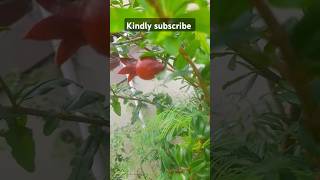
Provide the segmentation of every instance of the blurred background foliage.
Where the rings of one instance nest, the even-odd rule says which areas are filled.
[[[233,179],[264,180],[268,179],[277,180],[298,180],[319,179],[320,155],[319,142],[320,122],[318,98],[320,94],[318,87],[319,77],[319,33],[319,21],[320,3],[316,0],[253,0],[243,1],[217,0],[212,2],[213,10],[213,26],[211,30],[214,46],[212,54],[214,59],[224,58],[229,60],[228,68],[232,71],[240,66],[246,68],[248,72],[227,82],[222,88],[227,89],[237,83],[245,83],[245,93],[255,85],[257,77],[261,77],[266,80],[269,86],[273,104],[268,103],[261,97],[260,102],[265,108],[265,112],[260,112],[253,106],[248,110],[249,116],[236,116],[227,123],[214,121],[214,136],[212,158],[212,179],[222,180]],[[295,15],[283,20],[277,12],[291,9]],[[240,98],[246,98],[246,93]]]

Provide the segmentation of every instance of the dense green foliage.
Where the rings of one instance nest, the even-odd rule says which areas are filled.
[[[136,46],[144,50],[142,56],[153,57],[165,65],[166,71],[157,76],[163,88],[169,81],[181,81],[181,92],[185,93],[190,89],[194,92],[183,100],[185,105],[176,102],[175,97],[170,97],[164,88],[164,92],[155,91],[148,93],[141,91],[132,91],[133,87],[124,82],[112,85],[111,104],[115,113],[121,117],[122,102],[126,105],[133,108],[131,120],[132,124],[112,132],[112,142],[115,146],[111,154],[112,179],[126,179],[134,174],[137,179],[210,179],[210,140],[209,107],[210,95],[209,91],[210,83],[210,61],[209,26],[210,18],[208,1],[204,0],[191,1],[187,0],[177,1],[163,0],[159,1],[145,0],[129,1],[128,5],[119,0],[114,0],[111,4],[111,53],[121,57],[131,57],[128,53],[131,48]],[[133,18],[161,18],[166,17],[171,18],[188,17],[196,19],[196,32],[172,32],[168,31],[154,32],[124,32],[124,21],[126,17]],[[154,118],[148,118],[145,123],[141,123],[139,113],[151,104],[156,107],[157,112]],[[125,151],[132,148],[132,152]]]
[[[60,136],[62,141],[68,143],[73,143],[76,149],[75,155],[71,163],[73,169],[68,180],[85,180],[92,179],[92,174],[91,169],[95,155],[98,151],[100,147],[106,147],[107,141],[107,136],[104,130],[103,126],[108,126],[107,115],[104,108],[104,96],[95,92],[85,90],[78,84],[70,80],[65,79],[37,80],[28,76],[24,76],[15,74],[10,74],[4,79],[0,76],[0,87],[8,97],[11,105],[3,104],[0,105],[0,120],[4,122],[6,126],[1,127],[1,132],[0,136],[5,139],[11,150],[11,154],[18,164],[28,172],[32,172],[36,171],[37,164],[35,164],[35,159],[37,155],[36,148],[37,142],[34,141],[33,130],[27,123],[32,120],[43,120],[43,133],[46,136],[52,135],[55,131],[61,127],[61,121],[85,122],[91,124],[89,128],[89,135],[87,139],[83,140],[77,140],[74,134],[69,131],[62,131]],[[68,87],[70,85],[74,85],[80,89],[79,93],[72,97],[65,99],[62,104],[56,106],[36,108],[29,104],[37,104],[37,99],[45,96],[50,97],[50,93],[62,88]],[[78,117],[79,113],[83,114]]]
[[[156,175],[160,179],[210,179],[210,128],[208,125],[209,117],[198,110],[195,104],[188,104],[188,106],[184,105],[176,105],[158,114],[156,118],[147,120],[146,124],[146,128],[142,128],[140,124],[136,122],[135,126],[127,126],[114,132],[111,139],[114,147],[114,157],[112,160],[112,166],[111,175],[112,179],[123,179],[128,177],[128,174],[133,173],[132,169],[136,168],[137,173],[141,179],[154,179]],[[148,165],[153,167],[151,173]],[[125,148],[133,149],[129,152]]]

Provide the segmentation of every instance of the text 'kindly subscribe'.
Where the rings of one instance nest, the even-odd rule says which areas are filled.
[[[124,24],[125,25],[124,29],[127,31],[195,31],[196,27],[194,18],[126,18]]]

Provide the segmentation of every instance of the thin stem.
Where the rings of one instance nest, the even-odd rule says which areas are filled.
[[[149,4],[153,6],[156,12],[160,18],[166,18],[166,16],[164,12],[162,10],[158,2],[160,1],[154,0],[148,0]]]
[[[109,127],[109,123],[107,120],[103,119],[96,119],[88,117],[76,115],[69,114],[65,113],[61,113],[49,111],[35,109],[23,107],[17,107],[1,106],[0,104],[0,111],[8,113],[11,113],[23,115],[29,115],[43,117],[54,117],[63,121],[77,122],[82,123],[93,124],[101,126]]]
[[[210,104],[210,96],[207,86],[208,85],[204,82],[198,69],[191,59],[190,58],[186,51],[182,48],[179,48],[179,51],[180,53],[188,63],[189,65],[190,63],[191,69],[192,67],[194,73],[198,80],[200,88],[201,88],[204,94],[204,98],[207,103]]]
[[[221,57],[231,55],[239,55],[235,52],[230,52],[226,51],[228,52],[213,52],[210,54],[214,57]]]
[[[285,31],[277,20],[272,11],[268,5],[265,0],[251,0],[258,12],[264,20],[266,24],[267,24],[269,29],[272,34],[272,39],[275,44],[278,45],[284,57],[284,60],[289,64],[287,65],[291,64],[297,61],[294,61],[296,56],[295,57],[294,52],[290,44],[289,37],[286,31]]]
[[[184,79],[186,81],[192,86],[195,88],[199,88],[199,86],[193,82],[192,82],[191,78],[190,80],[187,76],[182,76]],[[167,62],[168,67],[169,65],[171,69],[172,68],[173,71],[172,72],[175,70],[174,66],[172,64],[168,63]]]
[[[3,89],[8,97],[10,101],[13,106],[16,106],[16,102],[14,97],[9,88],[2,77],[0,75],[0,83],[3,88]]]
[[[111,94],[111,98],[114,97],[122,99],[124,99],[138,101],[144,102],[150,104],[155,105],[155,103],[149,100],[145,99],[138,98],[132,97],[128,97],[119,95],[112,89],[114,88],[110,88],[110,89],[113,94],[112,96]]]
[[[122,99],[132,100],[144,102],[150,104],[155,105],[155,103],[149,100],[145,99],[130,97],[129,97],[118,95],[113,95],[110,97],[114,97]]]
[[[285,64],[284,68],[285,72],[282,72],[282,75],[287,78],[290,83],[292,84],[295,89],[304,109],[304,115],[306,121],[312,121],[312,117],[316,107],[316,103],[309,93],[308,85],[307,85],[309,77],[308,78],[308,73],[303,71],[299,66],[295,63],[298,62],[297,57],[298,57],[295,53],[290,43],[289,36],[288,34],[280,24],[277,20],[273,13],[271,9],[268,5],[265,0],[251,0],[253,4],[267,25],[272,35],[271,41],[273,41],[279,48],[283,57]],[[320,125],[316,124],[311,125],[311,129],[316,127]],[[309,122],[310,124],[315,123],[313,122]]]
[[[134,42],[142,40],[144,37],[137,37],[135,38],[134,38],[124,41],[111,43],[114,45],[122,45]]]

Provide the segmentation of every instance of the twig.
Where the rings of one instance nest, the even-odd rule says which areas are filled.
[[[146,0],[150,3],[149,4],[153,6],[156,12],[159,16],[161,18],[166,18],[166,16],[164,12],[162,10],[158,2],[160,1],[154,0]]]
[[[291,64],[297,61],[294,61],[296,56],[295,57],[294,52],[290,44],[289,37],[287,33],[282,27],[275,17],[272,11],[268,5],[265,0],[251,0],[258,12],[264,20],[268,27],[272,35],[272,39],[275,44],[278,45],[284,57],[284,60],[289,64],[287,65]]]
[[[117,97],[115,98],[125,99],[139,101],[154,105],[155,105],[155,103],[149,100],[145,99],[130,97],[129,97],[118,95],[111,95],[111,97]]]
[[[210,54],[214,57],[221,57],[231,55],[239,55],[235,52],[230,52],[226,51],[228,52],[213,52]]]
[[[197,83],[191,82],[193,81],[186,76],[182,76],[184,79],[186,81],[192,86],[196,88],[200,87],[196,84]],[[175,69],[174,66],[168,62],[167,61],[167,65],[172,69],[172,73]]]
[[[296,63],[298,62],[297,57],[298,57],[295,53],[290,43],[289,36],[285,29],[281,27],[280,23],[278,22],[268,4],[263,0],[251,0],[253,4],[256,8],[258,12],[264,20],[268,27],[272,35],[272,41],[278,46],[283,57],[285,63],[284,72],[281,72],[283,76],[287,78],[289,82],[293,85],[301,102],[305,112],[304,115],[308,122],[314,112],[316,105],[313,98],[309,95],[309,91],[306,84],[309,78],[307,72],[301,71],[301,69]],[[315,128],[315,125],[310,126]]]
[[[121,45],[130,43],[138,41],[144,39],[144,37],[138,37],[134,38],[124,41],[111,43],[114,45]]]
[[[9,113],[24,115],[29,115],[43,117],[54,117],[61,120],[65,121],[76,122],[91,124],[93,124],[101,126],[109,127],[109,123],[107,120],[103,119],[99,119],[91,118],[83,116],[69,114],[65,113],[61,113],[49,111],[35,109],[22,107],[17,107],[1,106],[0,104],[0,111],[4,112]]]
[[[192,67],[194,73],[197,78],[198,79],[200,88],[203,90],[204,96],[205,101],[209,104],[210,104],[210,95],[208,90],[207,85],[203,80],[200,73],[198,69],[191,59],[190,58],[186,51],[182,48],[179,48],[179,51],[180,53],[188,63],[189,65],[190,63],[191,69]]]
[[[16,106],[16,102],[14,97],[9,88],[2,77],[0,75],[0,83],[3,88],[3,89],[8,97],[10,101],[13,106]]]
[[[132,97],[128,97],[119,95],[112,89],[114,88],[110,88],[110,89],[113,94],[112,96],[111,94],[111,98],[114,97],[122,99],[126,99],[135,101],[139,101],[154,105],[155,105],[155,103],[149,100],[145,99],[138,98]]]

